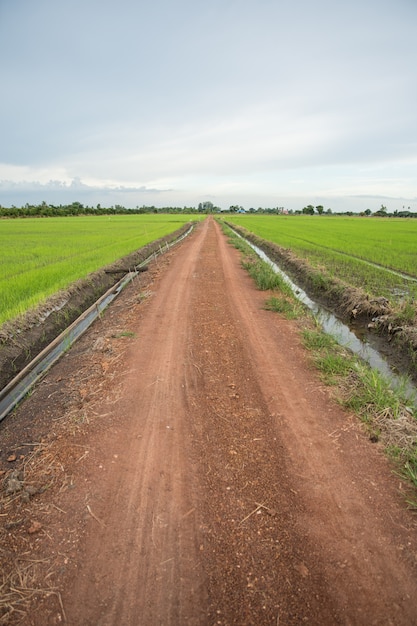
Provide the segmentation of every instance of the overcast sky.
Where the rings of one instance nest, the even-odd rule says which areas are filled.
[[[298,208],[311,203],[338,210],[378,209],[383,202],[391,210],[405,206],[417,211],[417,0],[121,0],[0,0],[0,204],[5,206],[46,201],[55,204],[78,201],[88,204],[139,206],[195,206],[206,199],[223,208],[231,205]]]

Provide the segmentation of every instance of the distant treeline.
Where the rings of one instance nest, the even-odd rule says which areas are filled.
[[[376,217],[392,217],[415,218],[417,217],[417,213],[411,211],[409,207],[400,211],[396,210],[391,213],[389,213],[386,206],[381,205],[380,209],[374,212],[369,209],[356,213],[351,211],[347,211],[342,213],[334,213],[334,215],[341,215],[352,216],[357,215],[367,217],[371,216]],[[315,207],[312,205],[308,205],[302,209],[294,212],[296,214],[306,214],[315,215],[316,213],[320,215],[324,214],[328,215],[332,215],[333,213],[331,209],[324,210],[324,206],[320,205]]]
[[[412,212],[410,208],[389,213],[386,207],[382,205],[380,209],[374,212],[368,209],[359,213],[351,211],[337,213],[329,209],[325,210],[322,205],[315,206],[309,205],[299,210],[286,210],[282,207],[250,209],[246,210],[238,205],[231,205],[227,211],[223,211],[209,202],[199,203],[198,208],[192,207],[166,207],[144,206],[133,208],[127,208],[119,204],[109,207],[102,207],[99,203],[95,207],[76,202],[66,205],[54,205],[43,202],[37,205],[27,204],[22,207],[0,207],[0,218],[53,217],[68,216],[101,215],[154,214],[168,214],[221,213],[225,212],[238,213],[289,215],[309,214],[314,215],[331,215],[383,217],[417,218],[417,212]]]
[[[27,204],[20,208],[13,206],[9,208],[0,206],[0,217],[16,218],[23,217],[52,217],[69,216],[92,215],[114,215],[133,214],[156,213],[197,213],[196,209],[192,207],[169,207],[157,208],[154,206],[147,206],[137,207],[132,209],[119,205],[108,207],[102,207],[99,203],[96,207],[83,205],[82,203],[76,202],[66,205],[53,205],[43,202],[38,205],[33,205]]]

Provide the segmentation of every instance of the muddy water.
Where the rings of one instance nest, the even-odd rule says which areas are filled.
[[[341,345],[345,347],[365,361],[374,369],[378,370],[390,383],[393,388],[402,390],[410,403],[417,407],[417,389],[412,383],[395,373],[390,365],[384,357],[375,349],[358,337],[352,329],[341,321],[331,312],[313,300],[306,294],[304,290],[293,282],[286,273],[281,270],[278,265],[274,262],[258,247],[250,241],[245,240],[261,259],[268,263],[276,273],[278,273],[291,288],[296,298],[306,306],[312,313],[324,332],[330,335]]]

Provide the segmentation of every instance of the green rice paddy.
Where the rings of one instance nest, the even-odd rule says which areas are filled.
[[[152,215],[66,217],[42,219],[32,219],[0,220],[0,324],[12,319],[34,307],[56,292],[66,288],[77,279],[84,278],[90,273],[178,229],[190,220],[191,215]]]
[[[176,230],[192,218],[200,220],[200,216],[180,215],[153,215],[147,214],[34,219],[0,220],[0,325],[33,308],[53,294],[92,272]],[[390,298],[417,298],[417,220],[328,216],[227,215],[227,221],[241,225],[258,236],[290,249],[326,273],[340,278],[350,284],[360,287],[372,295],[383,295]]]
[[[349,283],[362,288],[372,295],[383,295],[391,298],[407,296],[417,297],[417,221],[412,219],[310,216],[274,216],[234,215],[226,218],[228,222],[240,225],[264,239],[271,241],[285,248],[290,248],[299,256],[307,259],[314,266]]]

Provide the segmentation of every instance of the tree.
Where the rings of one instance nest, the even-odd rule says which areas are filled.
[[[324,207],[321,205],[317,205],[319,206],[316,206],[317,213],[320,215],[322,215],[324,211]]]
[[[213,212],[214,207],[213,203],[209,201],[206,201],[202,203],[200,202],[198,206],[198,211],[201,212],[209,213]]]
[[[303,208],[302,211],[303,214],[307,214],[314,215],[314,206],[312,205],[308,205],[308,206]]]
[[[387,216],[387,208],[383,205],[381,203],[381,208],[373,214],[376,216],[385,217]]]

